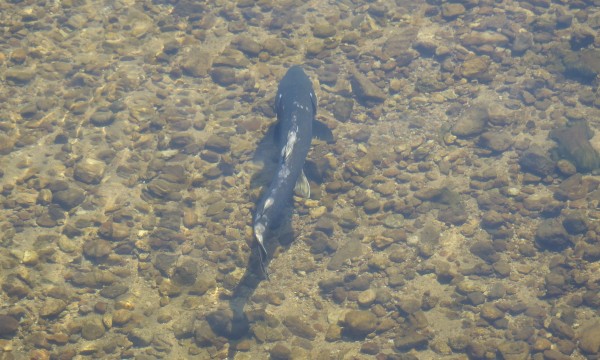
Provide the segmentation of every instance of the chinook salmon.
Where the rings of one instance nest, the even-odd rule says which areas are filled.
[[[275,135],[278,141],[278,164],[274,177],[258,203],[256,209],[253,222],[254,234],[259,245],[259,250],[262,269],[266,276],[265,262],[267,254],[264,242],[265,232],[276,225],[279,221],[285,207],[290,203],[294,192],[303,197],[310,197],[310,187],[307,179],[303,171],[305,160],[310,148],[313,135],[313,124],[316,120],[317,100],[310,80],[300,66],[293,66],[287,72],[279,84],[275,100],[275,109],[277,116],[277,122]]]

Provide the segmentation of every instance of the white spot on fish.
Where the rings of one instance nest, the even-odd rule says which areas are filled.
[[[265,202],[265,203],[263,207],[263,211],[265,211],[274,203],[274,199],[271,197],[269,197]]]
[[[283,148],[282,155],[283,156],[285,162],[287,160],[292,152],[297,139],[297,127],[294,127],[288,134],[287,141],[285,147]]]

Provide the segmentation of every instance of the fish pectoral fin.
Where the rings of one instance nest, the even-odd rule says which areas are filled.
[[[296,183],[294,188],[294,192],[297,196],[302,197],[308,199],[310,198],[310,185],[304,171],[302,171]]]

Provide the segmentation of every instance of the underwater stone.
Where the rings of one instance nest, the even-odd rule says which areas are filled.
[[[372,312],[368,311],[353,310],[348,312],[345,316],[343,324],[344,331],[348,333],[348,335],[355,337],[364,337],[375,330],[377,325],[377,318]]]
[[[523,154],[519,159],[519,164],[522,171],[531,173],[543,177],[551,175],[554,171],[555,167],[555,163],[551,159],[544,155],[535,152],[529,151]]]
[[[581,121],[572,126],[559,129],[553,130],[550,135],[557,143],[559,152],[561,156],[574,163],[578,171],[583,172],[588,172],[600,168],[600,157],[589,141],[592,135],[587,123]]]
[[[535,236],[536,243],[542,248],[550,250],[561,250],[570,245],[571,243],[567,233],[560,221],[556,219],[546,219],[539,224]]]
[[[459,118],[452,128],[452,134],[461,137],[469,137],[477,135],[483,132],[487,124],[488,116],[488,112],[486,108],[479,106],[473,106],[465,111]]]
[[[75,179],[88,184],[98,184],[102,180],[105,170],[105,166],[103,162],[90,158],[86,158],[79,162],[75,167],[74,171],[74,175]]]

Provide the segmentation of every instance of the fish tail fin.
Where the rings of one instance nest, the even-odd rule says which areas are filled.
[[[269,278],[269,274],[266,266],[266,262],[267,254],[266,250],[262,244],[259,244],[259,250],[258,248],[259,253],[259,257],[260,267],[263,274],[267,280],[271,280]]]

